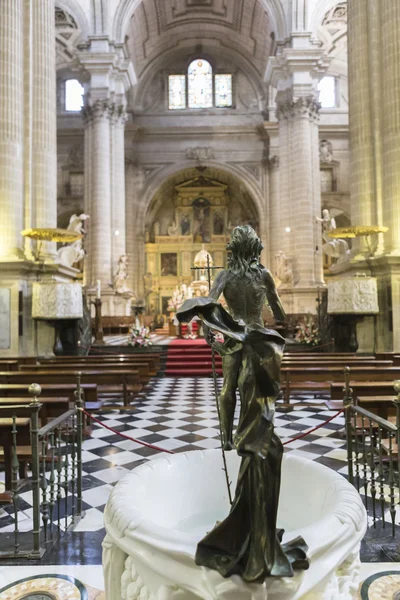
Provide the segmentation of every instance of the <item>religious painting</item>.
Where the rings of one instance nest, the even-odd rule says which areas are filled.
[[[198,242],[203,243],[210,242],[210,203],[207,199],[200,197],[194,201],[192,205],[194,209],[194,219],[193,228],[194,242]]]
[[[161,253],[161,276],[177,276],[177,253]]]
[[[191,226],[190,219],[189,215],[186,213],[182,215],[180,222],[180,231],[182,236],[185,235],[189,235],[190,233]]]
[[[170,311],[168,310],[169,300],[170,302],[170,297],[163,296],[162,299],[162,313],[163,315],[167,315]]]
[[[224,231],[224,218],[223,214],[219,211],[218,211],[214,213],[213,222],[213,234],[216,235],[223,235]]]

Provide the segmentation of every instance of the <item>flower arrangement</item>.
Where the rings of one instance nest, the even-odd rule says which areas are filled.
[[[304,317],[300,322],[297,327],[297,331],[295,337],[295,341],[309,346],[317,346],[320,342],[320,334],[319,329],[314,316],[310,314]]]
[[[130,337],[128,341],[128,346],[139,347],[143,347],[152,345],[152,342],[150,340],[150,333],[149,329],[145,327],[139,328],[132,326],[130,330]]]

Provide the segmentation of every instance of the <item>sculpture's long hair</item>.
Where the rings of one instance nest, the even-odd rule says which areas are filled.
[[[231,255],[228,260],[228,270],[240,277],[245,277],[251,279],[260,277],[263,267],[259,261],[259,257],[263,248],[263,244],[255,231],[250,225],[235,227],[232,232],[230,240],[226,249],[231,251]]]

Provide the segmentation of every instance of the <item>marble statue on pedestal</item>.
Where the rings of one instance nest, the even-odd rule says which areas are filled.
[[[293,273],[292,269],[290,265],[290,261],[283,251],[279,251],[275,256],[275,275],[279,282],[279,286],[288,286],[293,285]]]
[[[282,531],[276,530],[283,450],[282,443],[274,431],[275,401],[280,389],[280,368],[285,341],[276,331],[266,329],[263,325],[262,314],[264,305],[267,300],[275,317],[281,323],[286,318],[270,271],[260,264],[259,259],[263,246],[255,231],[249,225],[233,229],[227,249],[231,251],[228,268],[218,273],[208,297],[194,298],[185,302],[176,314],[180,321],[187,322],[196,316],[200,317],[206,329],[223,334],[224,342],[216,342],[213,334],[208,336],[209,342],[222,357],[224,382],[219,402],[223,448],[227,450],[235,449],[242,459],[234,498],[229,515],[199,542],[195,559],[197,564],[216,570],[225,577],[239,574],[246,583],[261,583],[269,576],[292,577],[294,568],[307,569],[306,545],[301,537],[282,545]],[[237,389],[240,395],[241,413],[234,437],[233,431]],[[223,293],[229,313],[216,301]]]
[[[334,239],[329,236],[329,233],[336,229],[336,221],[328,209],[323,209],[322,214],[322,218],[317,216],[315,221],[322,224],[322,237],[325,242],[322,247],[323,251],[326,255],[337,259],[337,263],[341,263],[347,261],[350,253],[349,246],[346,240],[342,239]]]
[[[127,285],[128,269],[128,255],[121,255],[119,259],[117,270],[114,277],[113,283],[113,287],[114,291],[118,294],[124,294],[129,293],[133,296],[133,292],[129,289]]]

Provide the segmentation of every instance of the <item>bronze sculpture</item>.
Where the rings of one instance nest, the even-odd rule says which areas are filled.
[[[223,359],[224,384],[220,398],[222,440],[225,451],[234,448],[242,458],[234,500],[228,517],[203,538],[197,547],[196,564],[218,570],[224,577],[239,575],[248,583],[263,582],[267,576],[293,576],[293,568],[308,569],[307,547],[303,539],[299,538],[288,544],[281,544],[283,532],[276,529],[283,449],[280,439],[274,432],[273,422],[276,398],[280,387],[280,367],[285,341],[277,332],[263,327],[262,309],[267,299],[277,321],[284,321],[285,315],[271,274],[258,260],[263,247],[255,231],[249,226],[234,228],[227,248],[232,252],[227,269],[219,272],[208,297],[189,299],[178,311],[177,318],[184,323],[198,315],[207,329],[224,334],[224,343],[215,342],[213,334],[208,339]],[[238,426],[233,439],[233,425],[237,388],[240,396],[241,412]],[[225,297],[229,313],[216,301],[222,293]]]

